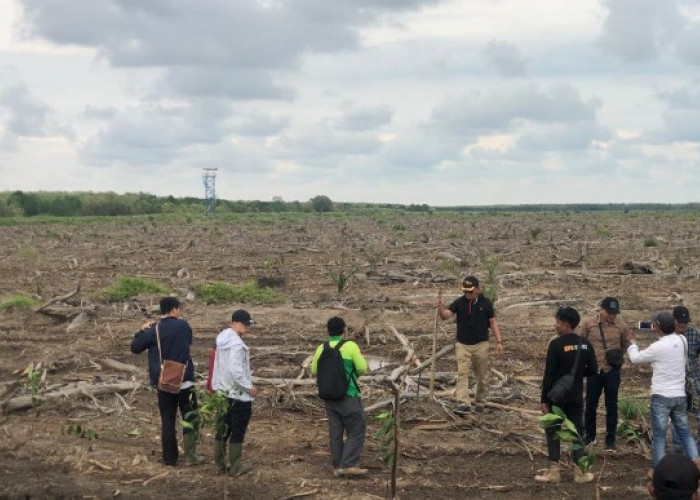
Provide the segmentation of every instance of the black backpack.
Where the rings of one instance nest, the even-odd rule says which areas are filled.
[[[317,363],[317,384],[320,398],[326,400],[334,401],[341,400],[346,396],[349,385],[349,379],[346,374],[343,359],[339,350],[346,341],[341,339],[334,347],[331,347],[329,342],[324,343],[322,352]]]

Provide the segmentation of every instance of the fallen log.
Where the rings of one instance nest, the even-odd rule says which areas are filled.
[[[48,393],[40,394],[36,396],[28,395],[18,397],[7,400],[2,407],[3,412],[6,413],[28,409],[64,398],[88,398],[100,395],[108,394],[129,392],[142,386],[140,382],[121,382],[110,384],[84,384]]]
[[[141,373],[142,369],[130,364],[123,363],[109,358],[101,359],[97,363],[102,366],[113,370],[118,371],[133,373]]]
[[[47,307],[55,302],[64,301],[72,297],[81,291],[81,283],[79,283],[76,290],[60,296],[55,297],[46,302],[37,308],[34,312],[40,313]]]

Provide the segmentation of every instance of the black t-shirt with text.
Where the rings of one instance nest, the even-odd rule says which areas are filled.
[[[474,301],[469,301],[465,294],[454,301],[448,308],[451,311],[456,315],[457,333],[457,341],[463,344],[472,345],[489,340],[489,322],[491,318],[495,317],[495,312],[492,304],[489,299],[480,294]]]
[[[598,370],[594,349],[590,342],[575,333],[568,333],[558,336],[549,342],[548,346],[545,369],[542,385],[541,403],[551,403],[546,395],[557,380],[571,371],[579,345],[580,339],[582,351],[579,357],[574,386],[568,394],[564,397],[563,401],[572,402],[583,402],[583,378],[596,374]]]

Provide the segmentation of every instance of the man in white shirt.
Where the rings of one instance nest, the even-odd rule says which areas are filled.
[[[698,451],[690,430],[687,415],[685,387],[685,363],[687,348],[685,338],[675,333],[675,319],[670,312],[660,312],[653,323],[655,331],[661,334],[660,338],[645,349],[640,351],[633,336],[627,352],[632,363],[651,362],[653,371],[651,389],[650,412],[652,427],[652,469],[656,467],[665,454],[666,437],[669,415],[677,436],[679,437],[684,451],[688,458],[694,461],[698,460]]]

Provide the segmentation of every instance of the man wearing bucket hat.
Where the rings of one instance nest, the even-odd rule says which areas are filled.
[[[483,412],[486,392],[489,354],[489,328],[493,331],[496,338],[495,354],[500,355],[503,351],[503,338],[495,314],[493,306],[489,299],[481,294],[480,284],[478,278],[474,276],[467,276],[462,283],[462,289],[463,295],[455,300],[446,309],[442,301],[438,301],[437,306],[438,315],[444,320],[456,315],[456,336],[455,351],[458,368],[458,378],[455,397],[461,404],[454,412],[461,415],[473,412]],[[468,374],[473,363],[476,381],[475,403],[473,407],[468,389]]]

